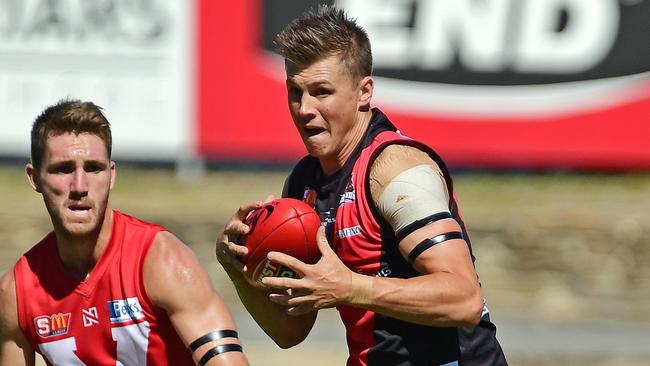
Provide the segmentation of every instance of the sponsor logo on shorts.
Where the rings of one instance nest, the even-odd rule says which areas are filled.
[[[34,318],[34,322],[36,330],[39,336],[45,338],[59,335],[67,333],[70,325],[71,313],[58,313],[56,314],[39,316]]]
[[[341,239],[354,236],[361,234],[361,229],[359,225],[348,228],[344,228],[340,230],[337,231],[337,236],[340,240]]]
[[[141,306],[137,297],[133,297],[125,299],[115,300],[108,301],[108,305],[110,318],[112,324],[139,320],[145,317]]]

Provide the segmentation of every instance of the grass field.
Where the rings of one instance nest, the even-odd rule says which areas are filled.
[[[477,268],[502,344],[512,365],[645,365],[650,354],[650,265],[650,175],[509,174],[466,173],[455,176],[456,190],[478,259]],[[213,242],[225,221],[241,203],[279,193],[287,172],[210,171],[201,177],[177,179],[173,172],[164,170],[138,170],[126,168],[118,171],[118,182],[111,199],[113,207],[147,220],[166,225],[197,252],[238,321],[248,356],[254,365],[343,365],[346,353],[343,335],[336,310],[323,311],[312,335],[296,349],[279,350],[257,328],[238,302],[232,287],[213,257]],[[0,166],[0,236],[3,244],[0,250],[0,270],[7,270],[23,252],[50,230],[50,223],[39,195],[30,190],[21,167]]]

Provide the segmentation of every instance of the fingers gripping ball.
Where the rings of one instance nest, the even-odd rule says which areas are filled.
[[[259,283],[266,276],[299,278],[298,274],[288,268],[269,261],[266,257],[269,251],[278,251],[292,256],[303,262],[310,264],[316,263],[320,256],[316,241],[316,233],[321,223],[319,216],[309,205],[301,201],[289,198],[282,198],[270,202],[250,214],[244,222],[251,228],[249,234],[241,237],[238,243],[246,246],[249,252],[245,262],[252,280]]]

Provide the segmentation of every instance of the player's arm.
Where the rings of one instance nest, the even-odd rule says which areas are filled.
[[[166,311],[177,333],[186,346],[192,351],[193,358],[197,364],[213,366],[238,365],[249,365],[243,353],[234,322],[227,308],[214,289],[207,274],[192,251],[170,232],[162,231],[157,234],[144,262],[143,275],[146,291],[155,305]]]
[[[334,253],[327,242],[323,230],[319,232],[318,243],[322,256],[316,265],[308,265],[281,253],[270,252],[267,258],[304,274],[302,279],[266,278],[262,281],[269,286],[298,290],[296,296],[273,295],[273,301],[288,307],[288,312],[298,314],[316,309],[346,304],[367,309],[405,321],[433,326],[455,326],[476,325],[480,319],[483,306],[483,298],[468,248],[462,236],[459,224],[450,217],[445,183],[435,162],[423,152],[411,147],[399,146],[389,146],[380,154],[371,168],[371,194],[378,209],[398,234],[404,237],[399,243],[399,251],[421,275],[406,279],[367,276],[351,272]]]
[[[353,304],[407,321],[437,326],[454,326],[474,325],[479,322],[483,308],[483,297],[468,247],[458,222],[452,218],[449,209],[449,196],[443,175],[438,166],[427,154],[413,147],[398,145],[388,147],[380,154],[371,168],[370,179],[371,195],[376,206],[398,236],[400,253],[421,275],[407,279],[389,278],[365,278],[366,284],[360,288],[371,291],[367,298],[351,297],[359,302]]]
[[[0,278],[0,366],[33,366],[35,363],[35,355],[33,350],[25,338],[18,324],[17,306],[14,276],[12,271],[9,271]]]
[[[303,341],[311,331],[317,315],[317,311],[307,312],[298,316],[288,315],[285,307],[274,303],[269,299],[269,290],[248,281],[245,274],[248,269],[241,263],[248,253],[246,247],[235,243],[237,237],[247,234],[249,229],[243,222],[249,213],[253,210],[263,206],[264,202],[258,201],[242,205],[225,226],[223,232],[217,240],[216,254],[219,261],[233,283],[240,299],[247,310],[262,329],[282,348],[289,348]]]

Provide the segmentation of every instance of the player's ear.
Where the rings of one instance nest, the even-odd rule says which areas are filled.
[[[371,76],[365,76],[360,80],[359,85],[359,97],[358,106],[359,110],[365,111],[369,110],[370,106],[370,102],[373,95],[374,87],[374,82]]]
[[[36,192],[41,193],[40,182],[39,176],[38,175],[38,171],[32,163],[28,163],[25,168],[25,173],[26,171],[27,178],[31,186]]]
[[[110,163],[110,172],[111,176],[110,187],[111,191],[114,188],[116,180],[116,171],[117,169],[116,164],[115,162],[111,160]]]

